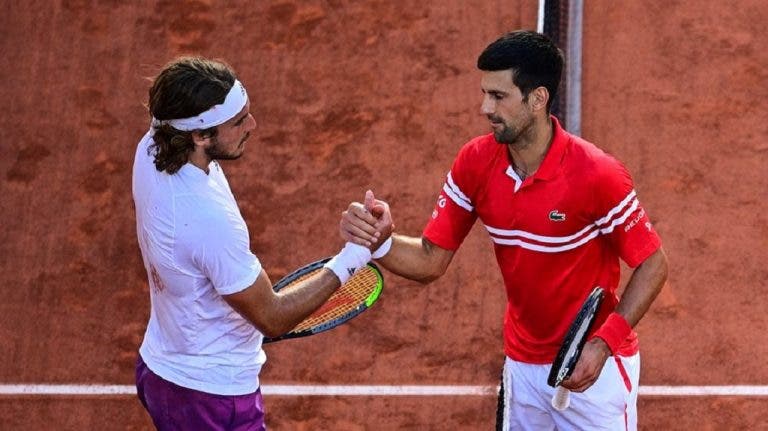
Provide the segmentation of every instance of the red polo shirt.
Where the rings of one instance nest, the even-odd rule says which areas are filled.
[[[638,200],[630,175],[622,164],[590,143],[563,130],[553,116],[553,141],[539,169],[522,182],[511,167],[506,145],[497,143],[491,133],[474,139],[462,147],[449,173],[423,236],[441,248],[457,250],[477,218],[484,224],[493,242],[497,261],[501,270],[508,299],[504,321],[504,347],[506,355],[515,360],[531,363],[552,363],[571,322],[584,300],[595,286],[602,286],[607,292],[592,332],[599,328],[618,303],[616,291],[620,276],[619,257],[632,267],[636,267],[660,247],[661,241]],[[638,350],[636,333],[632,332],[617,353],[623,355],[635,354]]]

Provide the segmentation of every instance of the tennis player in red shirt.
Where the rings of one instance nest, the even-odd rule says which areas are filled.
[[[403,277],[427,283],[442,276],[474,223],[479,219],[490,235],[503,278],[508,299],[504,320],[504,366],[497,425],[502,430],[600,429],[611,430],[637,429],[636,404],[640,364],[637,336],[633,329],[660,291],[667,277],[667,260],[658,235],[638,199],[630,174],[620,162],[585,140],[568,133],[550,113],[564,66],[562,52],[545,36],[528,30],[509,33],[487,46],[476,63],[481,72],[482,112],[490,122],[493,132],[471,140],[461,148],[447,176],[430,219],[420,238],[392,233],[393,225],[389,206],[368,192],[364,203],[352,203],[342,217],[340,227],[342,238],[375,248],[374,256],[382,266]],[[573,374],[562,385],[573,391],[570,408],[558,412],[550,404],[555,389],[547,385],[549,369],[572,320],[584,299],[596,285],[608,291],[589,339]],[[616,293],[620,277],[620,259],[635,269],[620,299]]]

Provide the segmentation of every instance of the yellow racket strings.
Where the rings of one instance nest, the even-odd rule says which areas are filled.
[[[311,315],[297,325],[291,332],[300,332],[317,326],[341,317],[354,310],[360,305],[365,303],[366,299],[376,290],[379,278],[375,270],[368,266],[362,268],[344,284],[332,294],[330,298],[317,310]],[[305,279],[311,277],[318,272],[321,268],[317,270],[300,277],[285,288],[288,289]]]

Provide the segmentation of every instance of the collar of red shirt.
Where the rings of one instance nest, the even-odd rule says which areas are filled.
[[[536,179],[548,180],[554,178],[559,169],[566,151],[567,144],[570,138],[566,131],[562,128],[559,122],[555,116],[550,116],[553,129],[553,134],[552,143],[539,169],[532,175]]]
[[[550,117],[553,129],[553,134],[552,143],[539,168],[530,178],[532,180],[536,179],[545,180],[549,180],[555,177],[558,172],[566,151],[567,145],[570,139],[569,135],[561,126],[556,117],[551,115]],[[512,172],[511,164],[507,172]]]

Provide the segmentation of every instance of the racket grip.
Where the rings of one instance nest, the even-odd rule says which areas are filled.
[[[552,399],[551,404],[554,409],[561,411],[567,409],[570,403],[570,391],[562,386],[558,386]]]

